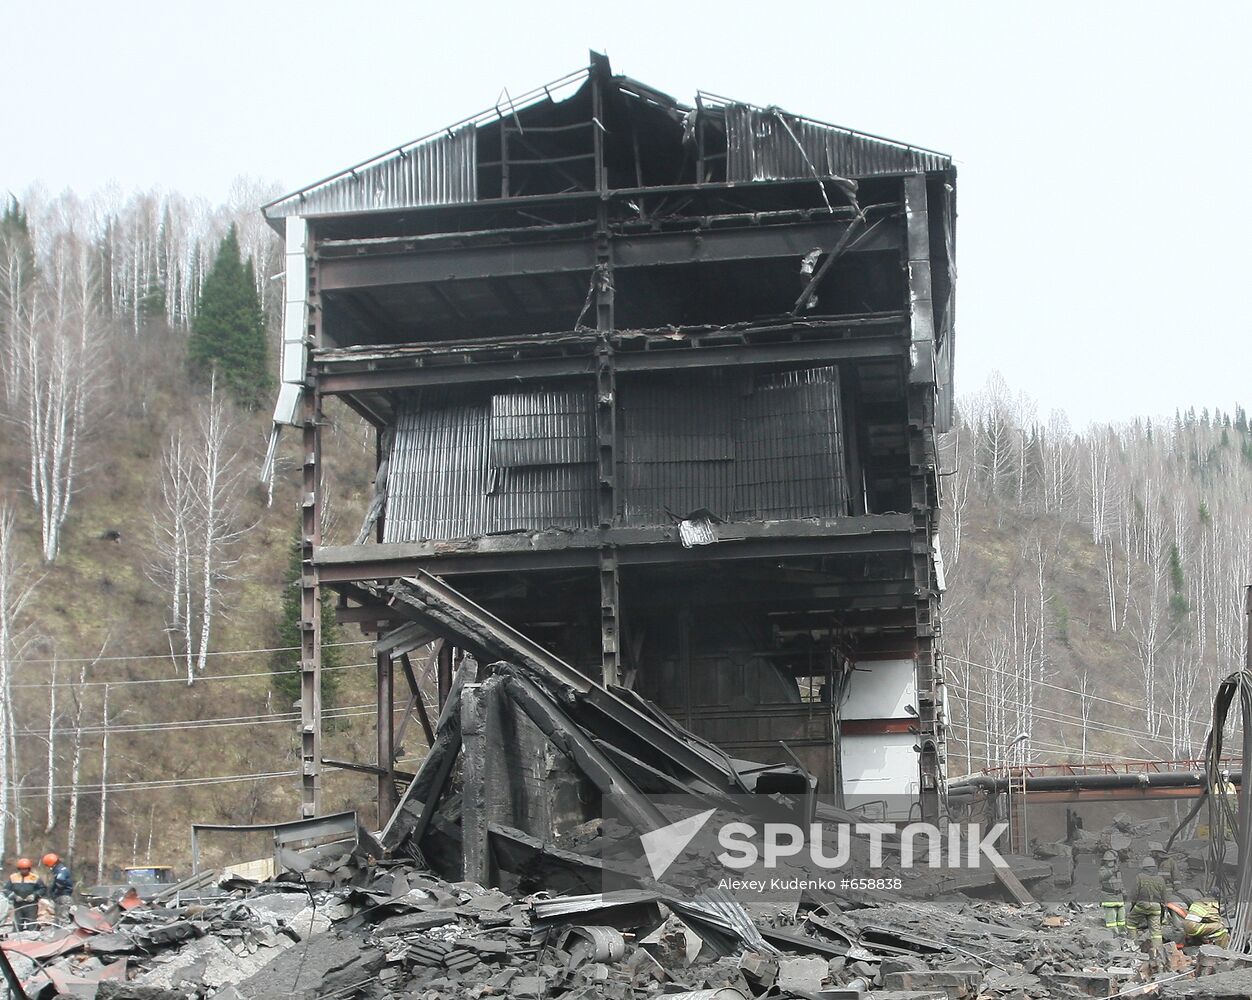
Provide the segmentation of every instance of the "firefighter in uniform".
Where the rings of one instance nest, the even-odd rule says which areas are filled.
[[[1105,926],[1116,933],[1126,931],[1125,899],[1120,870],[1115,852],[1110,850],[1104,852],[1099,872],[1099,881],[1104,898],[1101,904],[1104,914]]]
[[[1170,855],[1162,844],[1158,842],[1150,842],[1148,846],[1149,851],[1157,863],[1159,872],[1172,894],[1176,893],[1185,879],[1187,874],[1185,863],[1182,859]]]
[[[38,911],[38,901],[45,896],[45,887],[38,875],[33,872],[33,863],[27,858],[20,858],[17,862],[15,872],[11,873],[5,887],[5,895],[13,906],[14,925],[16,930],[23,930],[35,925]]]
[[[1158,964],[1163,957],[1162,911],[1168,900],[1165,881],[1158,873],[1156,860],[1149,855],[1142,860],[1127,915],[1127,928],[1134,932],[1141,946],[1148,953],[1153,964]]]
[[[68,917],[74,889],[74,879],[69,868],[56,853],[48,852],[42,859],[42,864],[49,872],[50,879],[49,894],[56,909],[57,918],[63,920]]]
[[[1182,942],[1184,947],[1194,947],[1209,944],[1222,948],[1228,947],[1230,939],[1227,925],[1221,914],[1220,903],[1214,899],[1197,899],[1185,908],[1180,904],[1174,903],[1167,904],[1167,908],[1182,933]]]

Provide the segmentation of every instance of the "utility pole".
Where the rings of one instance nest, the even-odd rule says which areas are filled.
[[[1247,586],[1245,590],[1245,614],[1246,618],[1245,659],[1244,670],[1252,673],[1252,586]]]

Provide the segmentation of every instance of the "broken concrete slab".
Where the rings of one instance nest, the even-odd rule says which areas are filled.
[[[828,964],[825,959],[816,957],[784,958],[778,962],[776,986],[782,992],[796,992],[806,994],[815,993],[821,990],[828,977]]]

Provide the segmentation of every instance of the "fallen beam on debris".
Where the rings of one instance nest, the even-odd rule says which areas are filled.
[[[772,790],[803,793],[811,781],[806,774],[790,766],[763,770],[754,764],[750,774],[741,771],[723,751],[677,726],[649,703],[625,689],[606,687],[538,645],[430,573],[419,571],[415,576],[399,579],[380,594],[404,616],[477,656],[482,663],[503,661],[538,672],[541,676],[573,692],[577,723],[592,731],[607,729],[631,744],[627,751],[680,780],[688,792],[720,795],[753,793],[758,775],[770,774]]]
[[[458,671],[437,725],[435,740],[417,773],[401,798],[400,803],[381,832],[380,839],[387,848],[392,849],[410,836],[420,845],[436,808],[446,789],[461,746],[460,706],[462,689],[468,678],[476,674],[476,667],[467,660]],[[421,808],[414,816],[414,806]]]

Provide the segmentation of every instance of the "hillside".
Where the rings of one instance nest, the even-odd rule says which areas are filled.
[[[961,425],[946,444],[943,549],[947,562],[945,642],[953,726],[948,773],[955,775],[1004,761],[1004,748],[1023,732],[1030,736],[1013,751],[1012,760],[1157,759],[1194,758],[1203,746],[1216,682],[1243,664],[1245,635],[1244,588],[1252,579],[1252,441],[1245,412],[1181,414],[1163,424],[1141,419],[1075,433],[1057,413],[1044,425],[1034,418],[1034,406],[994,379],[985,391],[962,401]]]
[[[299,785],[288,776],[298,764],[295,712],[276,687],[271,671],[297,518],[298,444],[290,435],[280,450],[271,504],[259,476],[271,420],[264,404],[254,411],[224,401],[225,451],[235,480],[237,537],[226,541],[205,665],[188,685],[179,628],[171,628],[170,596],[159,541],[166,457],[176,434],[192,442],[208,398],[207,386],[188,380],[186,327],[179,312],[165,312],[165,283],[176,284],[168,259],[151,273],[144,307],[104,291],[136,286],[126,272],[143,261],[123,263],[124,236],[115,247],[102,235],[91,249],[101,262],[93,268],[92,293],[104,300],[93,313],[88,357],[92,366],[69,508],[54,561],[43,559],[40,516],[32,501],[30,456],[35,440],[23,406],[7,395],[0,406],[0,502],[13,516],[7,578],[10,600],[30,591],[1,650],[11,699],[4,713],[14,730],[4,755],[12,818],[2,829],[5,858],[52,849],[77,855],[84,879],[95,879],[101,800],[106,801],[105,869],[148,859],[183,865],[189,860],[188,825],[194,818],[243,823],[298,815]],[[373,659],[359,632],[338,630],[328,638],[341,662],[325,744],[327,756],[369,760],[373,752],[372,719]],[[349,410],[328,407],[327,460],[336,488],[326,528],[331,538],[355,535],[372,458],[361,423]],[[179,252],[188,265],[207,259],[231,216],[224,211]],[[56,254],[62,206],[32,213],[30,228],[44,255]],[[354,804],[371,783],[358,776],[332,774],[326,782],[328,808]],[[107,232],[135,232],[136,216],[170,219],[139,196]],[[10,308],[0,316],[6,361],[16,325]],[[106,795],[101,794],[106,689],[108,720]],[[73,786],[79,803],[71,834]],[[74,780],[75,745],[80,748],[78,781]]]
[[[194,471],[194,461],[170,464],[176,441],[193,450],[206,428],[210,388],[188,378],[187,330],[218,240],[232,223],[255,270],[259,300],[276,330],[278,246],[245,196],[235,206],[191,208],[176,196],[137,195],[111,215],[68,198],[29,207],[30,259],[22,258],[9,225],[5,277],[24,266],[50,299],[24,313],[10,283],[0,316],[4,433],[0,441],[0,500],[13,514],[8,566],[9,631],[0,630],[0,688],[10,692],[0,716],[0,788],[7,789],[11,816],[0,832],[3,853],[73,852],[85,879],[94,879],[104,804],[104,868],[150,860],[186,866],[193,819],[242,823],[293,818],[299,812],[297,714],[271,673],[296,526],[297,441],[289,434],[280,452],[272,500],[258,477],[269,426],[268,411],[227,403],[220,410],[231,477],[230,522],[215,550],[219,569],[209,643],[173,611],[182,582],[168,564],[171,468]],[[1252,439],[1245,414],[1181,414],[1162,425],[1143,420],[1076,433],[1060,415],[1040,421],[1033,405],[997,381],[962,402],[960,426],[944,444],[945,647],[952,723],[948,771],[954,775],[997,763],[1020,732],[1013,760],[1191,757],[1202,741],[1216,678],[1240,665],[1243,647],[1243,586],[1252,576]],[[77,469],[54,560],[43,559],[47,536],[33,501],[30,457],[36,438],[24,402],[40,374],[11,349],[24,329],[41,345],[64,344],[70,327],[84,331],[69,384],[83,387]],[[327,757],[372,760],[373,661],[361,634],[343,628],[328,638],[341,662],[324,747]],[[332,406],[325,461],[334,490],[325,532],[332,542],[354,537],[365,504],[374,447],[359,419]],[[330,771],[325,807],[370,806],[374,780]],[[79,274],[77,306],[50,275]],[[186,636],[206,663],[187,683]]]

